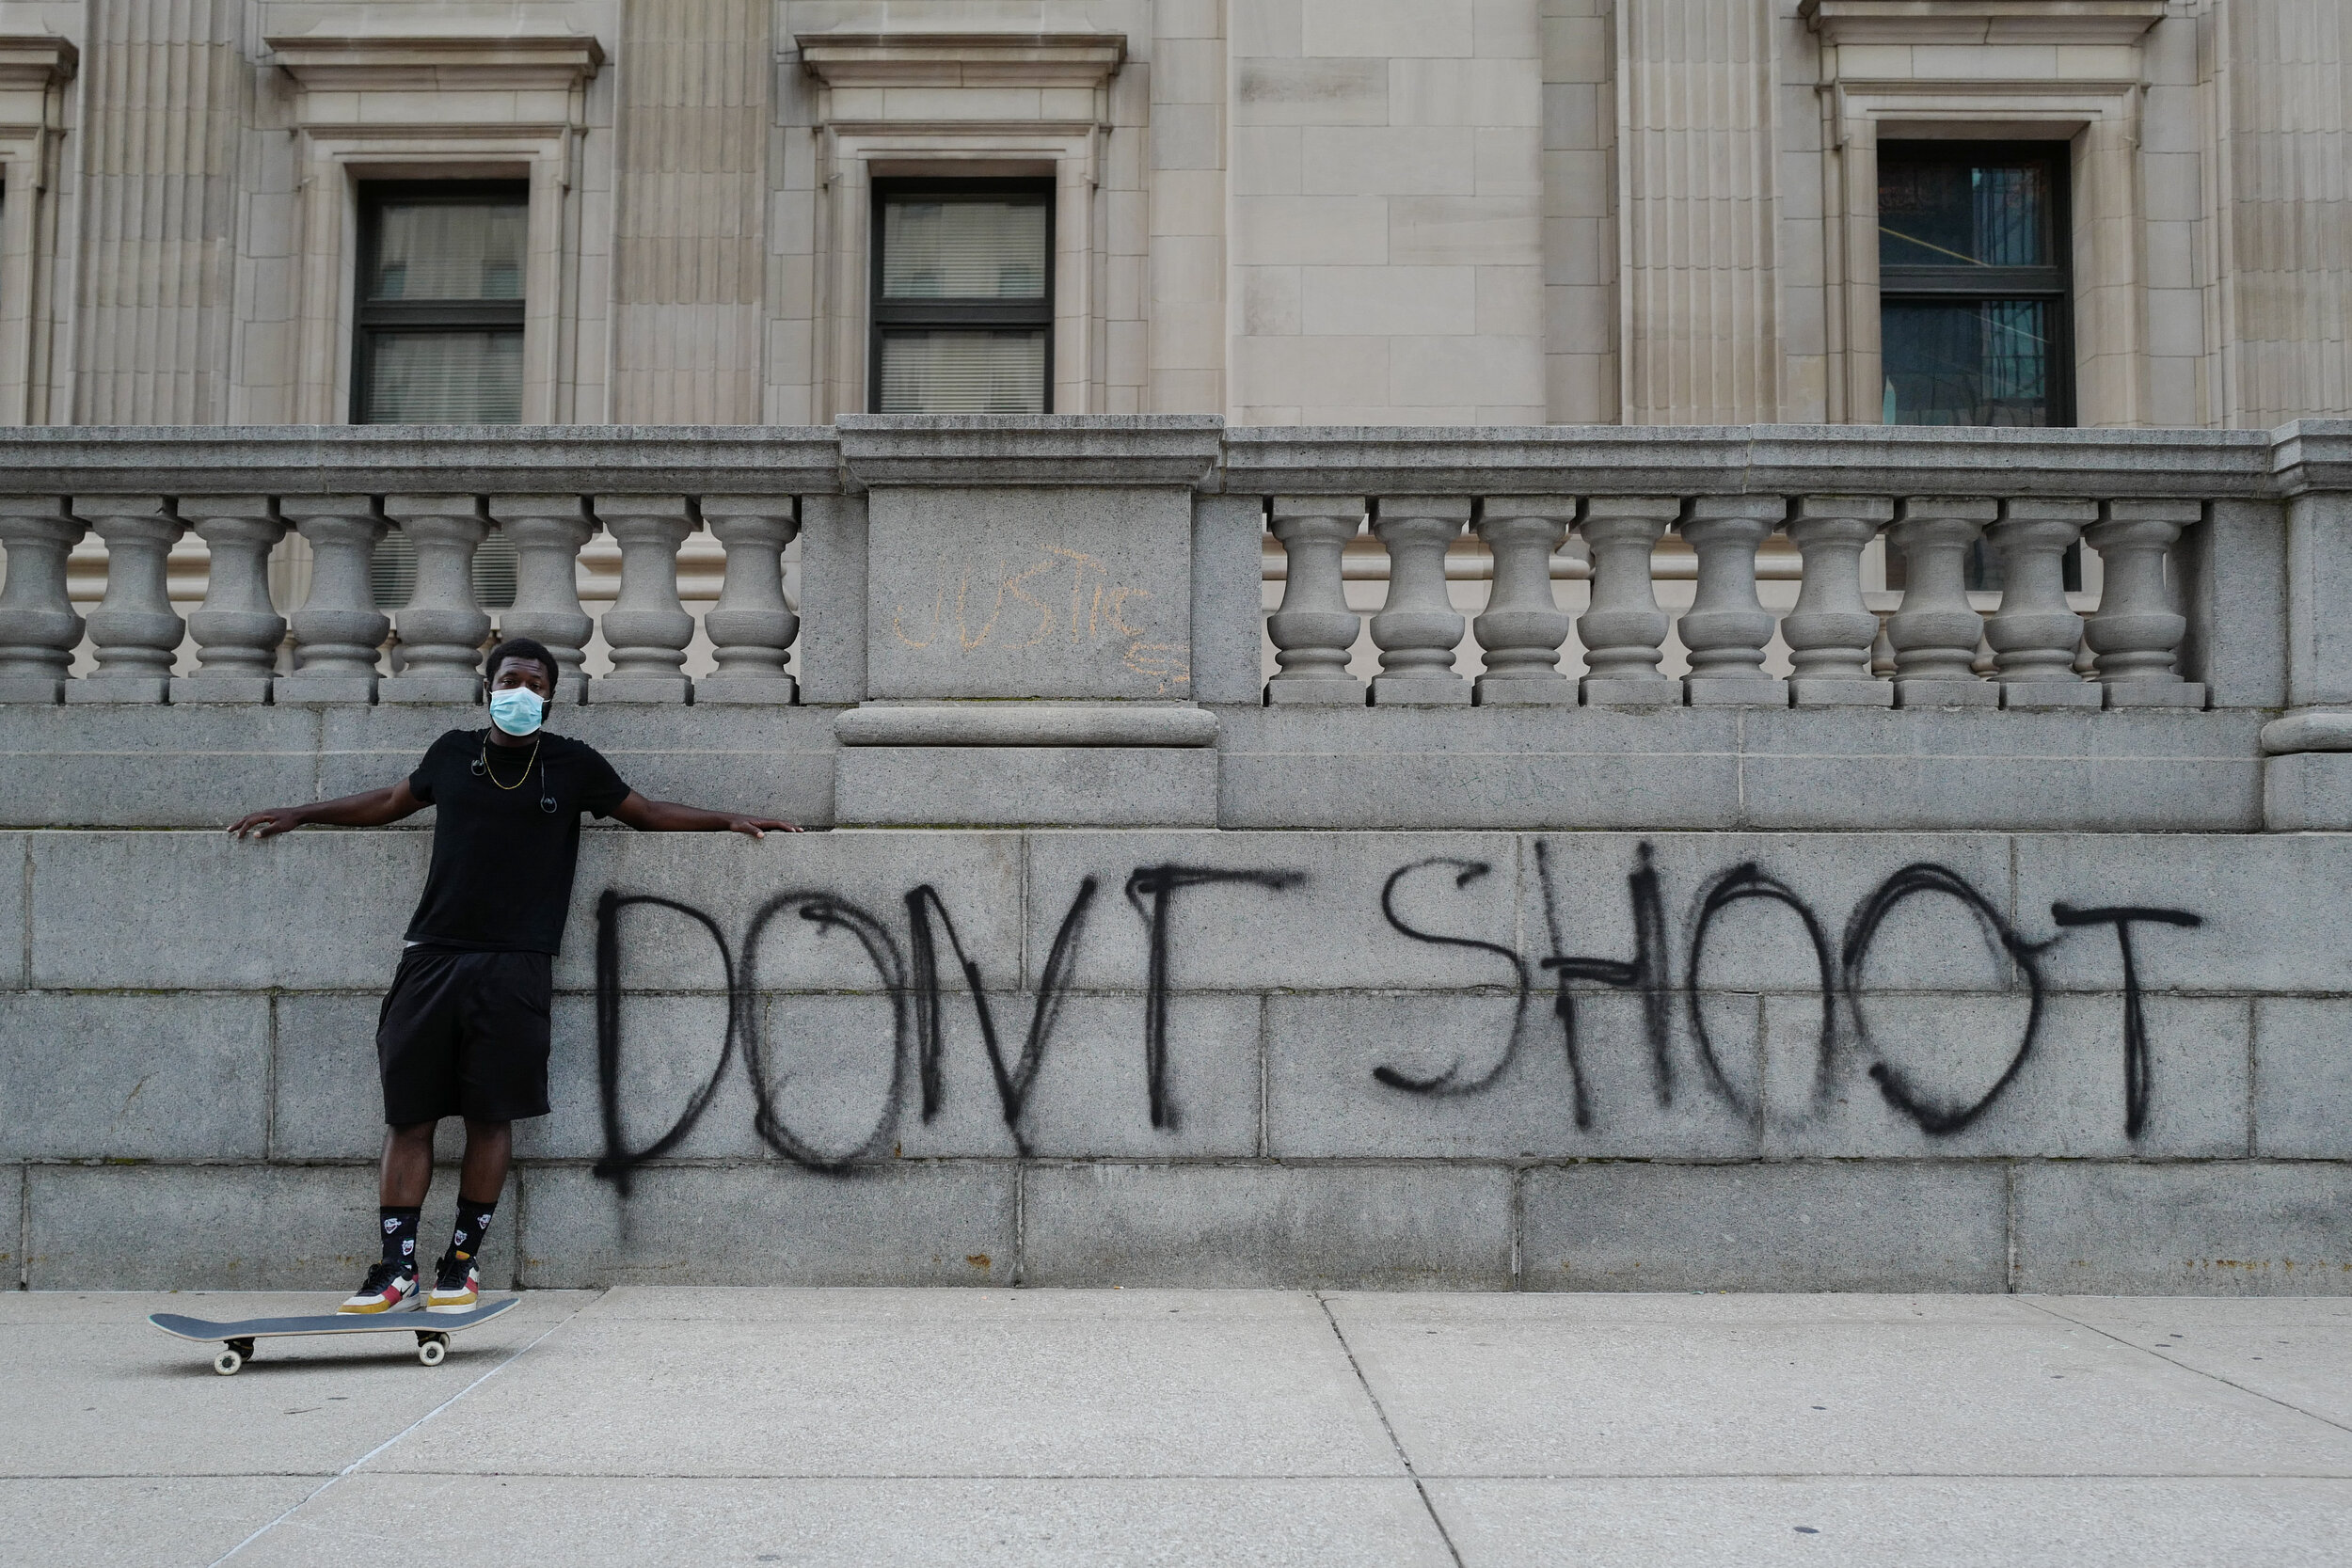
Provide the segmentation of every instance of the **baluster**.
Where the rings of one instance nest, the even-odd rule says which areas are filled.
[[[1371,618],[1370,628],[1380,653],[1381,673],[1372,680],[1372,701],[1375,705],[1468,704],[1472,697],[1470,683],[1453,668],[1467,622],[1451,606],[1444,571],[1446,550],[1469,521],[1474,506],[1469,497],[1383,497],[1377,504],[1374,531],[1388,551],[1391,569],[1382,609]]]
[[[698,526],[699,516],[691,499],[673,496],[609,496],[596,498],[596,515],[620,546],[623,555],[621,592],[601,621],[613,663],[612,673],[596,682],[597,702],[681,703],[688,701],[690,684],[682,673],[684,650],[692,638],[695,624],[679,598],[676,583],[676,552],[686,537]]]
[[[2186,682],[2175,669],[2175,655],[2187,628],[2186,618],[2175,610],[2166,578],[2167,556],[2184,528],[2200,520],[2202,508],[2194,501],[2113,500],[2102,504],[2102,519],[2088,531],[2087,539],[2103,560],[2105,577],[2100,607],[2091,617],[2085,636],[2095,656],[2107,707],[2146,706],[2204,707],[2207,697],[2204,684]]]
[[[295,641],[295,673],[276,682],[273,693],[275,703],[368,703],[375,693],[378,653],[389,632],[390,619],[375,608],[370,571],[375,548],[387,531],[387,520],[366,497],[283,498],[278,510],[311,548],[311,584],[306,604],[289,616]]]
[[[1897,521],[1888,531],[1889,546],[1904,555],[1907,583],[1900,607],[1889,619],[1886,629],[1897,657],[1896,701],[1902,706],[1996,705],[2000,695],[1997,684],[1978,678],[1973,670],[1984,620],[1967,602],[1964,576],[1969,547],[1998,513],[1995,501],[1982,499],[1911,498],[1899,502]]]
[[[1587,673],[1581,684],[1583,701],[1591,705],[1674,705],[1681,700],[1682,685],[1657,672],[1670,619],[1658,606],[1652,578],[1652,554],[1657,542],[1680,512],[1680,501],[1670,498],[1600,497],[1588,499],[1581,530],[1593,556],[1590,609],[1576,620],[1576,629],[1586,649]]]
[[[1873,642],[1880,633],[1880,619],[1867,608],[1861,590],[1861,556],[1893,512],[1891,500],[1876,497],[1806,496],[1793,502],[1787,530],[1802,557],[1803,574],[1798,601],[1780,626],[1792,654],[1791,699],[1797,706],[1889,706],[1894,699],[1892,684],[1872,674]]]
[[[1494,575],[1488,605],[1473,623],[1486,668],[1475,683],[1475,701],[1482,705],[1573,704],[1577,690],[1558,671],[1560,649],[1572,628],[1571,617],[1558,608],[1551,582],[1550,561],[1578,515],[1574,498],[1555,496],[1488,497],[1483,503],[1476,531],[1486,542],[1494,559]]]
[[[1268,703],[1360,705],[1366,700],[1364,688],[1346,669],[1360,619],[1347,609],[1341,562],[1346,542],[1358,533],[1365,509],[1362,498],[1315,497],[1274,497],[1271,530],[1287,552],[1286,580],[1280,606],[1267,620],[1268,635],[1277,647],[1278,673],[1266,685]]]
[[[108,546],[106,585],[101,604],[87,619],[98,663],[86,679],[69,684],[64,695],[67,703],[160,703],[167,700],[175,653],[184,634],[184,622],[171,608],[168,592],[168,557],[171,547],[186,531],[168,499],[156,497],[77,498],[76,508]]]
[[[64,499],[52,497],[0,497],[0,546],[6,546],[6,583],[0,590],[0,703],[54,705],[60,702],[73,653],[84,632],[84,618],[73,610],[68,587],[67,557],[87,529]]]
[[[500,635],[529,637],[543,643],[564,671],[557,683],[557,699],[584,704],[588,699],[582,650],[595,625],[580,604],[577,557],[596,528],[584,499],[577,496],[491,496],[487,512],[516,547],[517,559],[516,604],[500,615]]]
[[[1762,607],[1756,592],[1756,559],[1757,547],[1788,514],[1780,498],[1748,497],[1697,497],[1679,529],[1698,558],[1693,606],[1681,616],[1678,630],[1691,660],[1686,694],[1692,705],[1788,705],[1787,683],[1762,673],[1764,651],[1773,630],[1774,617]]]
[[[2077,677],[2072,665],[2084,630],[2082,619],[2067,607],[2063,584],[2063,555],[2098,514],[2094,504],[2079,500],[2020,499],[2002,502],[2001,518],[1987,531],[1987,541],[2001,558],[2003,589],[1999,607],[1987,622],[1984,637],[1994,652],[2005,706],[2015,709],[2098,707],[2101,690]]]
[[[799,619],[784,590],[782,553],[799,531],[788,498],[707,497],[700,502],[701,516],[726,551],[721,598],[703,619],[717,661],[714,674],[694,682],[694,704],[789,704],[796,700],[797,683],[786,671],[787,653],[798,635]]]
[[[170,700],[177,704],[266,702],[270,696],[277,651],[288,625],[272,605],[267,578],[268,554],[288,530],[270,497],[183,497],[176,511],[209,547],[208,588],[201,607],[188,616],[188,627],[198,641],[199,663],[191,675],[171,680]]]
[[[474,559],[490,528],[480,499],[469,496],[397,496],[385,498],[384,514],[397,523],[415,547],[416,578],[410,603],[394,616],[401,639],[402,670],[377,684],[380,703],[451,703],[471,705],[482,701],[481,658],[492,621],[480,605],[473,579]]]

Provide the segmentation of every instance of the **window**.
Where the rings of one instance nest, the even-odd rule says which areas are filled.
[[[1884,143],[1880,146],[1878,203],[1883,422],[1893,424],[2066,427],[2074,423],[2066,176],[2069,150],[2063,144]]]
[[[874,413],[1047,413],[1051,410],[1053,189],[1050,182],[893,182],[875,183],[868,404]]]
[[[360,234],[351,417],[355,423],[515,423],[520,421],[528,186],[518,182],[367,183],[360,186]],[[376,552],[373,574],[379,608],[405,607],[414,591],[415,547],[403,531],[392,531]],[[513,545],[494,528],[474,558],[474,584],[482,604],[501,609],[514,603],[516,557]]]

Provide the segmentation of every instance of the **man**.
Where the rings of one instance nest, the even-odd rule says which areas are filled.
[[[539,642],[516,637],[491,650],[487,730],[453,730],[438,737],[412,774],[389,787],[304,806],[255,812],[230,827],[231,836],[262,838],[308,824],[373,827],[400,821],[429,805],[437,807],[430,867],[391,989],[382,1006],[376,1040],[387,1127],[380,1173],[381,1259],[340,1311],[379,1313],[411,1303],[419,1291],[417,1238],[439,1118],[462,1115],[467,1132],[454,1227],[425,1307],[429,1313],[465,1312],[479,1302],[478,1255],[511,1162],[513,1120],[547,1115],[551,963],[568,913],[583,810],[646,832],[799,832],[790,823],[648,800],[628,787],[593,747],[543,730],[544,711],[556,690],[557,660]]]

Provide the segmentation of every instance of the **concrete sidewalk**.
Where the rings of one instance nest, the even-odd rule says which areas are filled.
[[[1476,1568],[1566,1564],[2342,1564],[2352,1531],[2352,1300],[2087,1298],[633,1289],[534,1294],[424,1370],[405,1337],[272,1342],[234,1379],[214,1374],[208,1348],[167,1338],[141,1321],[152,1309],[225,1319],[320,1307],[316,1296],[18,1293],[0,1298],[0,1562],[37,1565],[368,1564],[395,1560],[495,1564],[1465,1564]]]

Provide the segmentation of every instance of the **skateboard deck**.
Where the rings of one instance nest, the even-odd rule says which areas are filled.
[[[416,1307],[376,1314],[335,1313],[262,1318],[222,1323],[171,1313],[152,1313],[147,1321],[168,1335],[194,1341],[220,1341],[224,1347],[213,1363],[215,1372],[232,1375],[255,1355],[255,1340],[265,1338],[408,1331],[417,1335],[419,1361],[427,1366],[438,1365],[447,1354],[449,1336],[482,1323],[516,1306],[519,1298],[511,1297],[461,1313],[428,1313]]]

